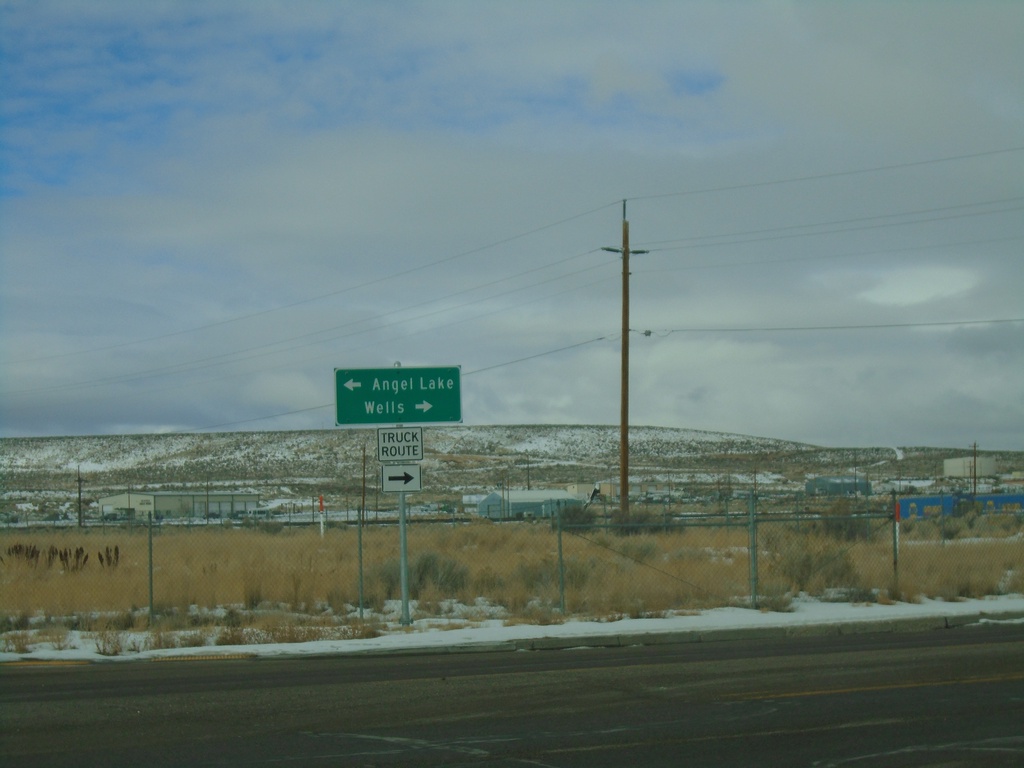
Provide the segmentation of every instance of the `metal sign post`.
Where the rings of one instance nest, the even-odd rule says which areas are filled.
[[[406,627],[411,624],[409,604],[410,600],[408,570],[407,519],[407,506],[406,499],[407,493],[421,490],[420,465],[405,465],[383,464],[382,469],[382,489],[386,492],[397,492],[399,499],[400,572],[402,609],[401,610],[401,624]]]
[[[402,626],[409,626],[411,622],[409,602],[408,554],[407,547],[406,492],[399,492],[399,518],[400,552],[401,608],[401,618],[400,622]]]

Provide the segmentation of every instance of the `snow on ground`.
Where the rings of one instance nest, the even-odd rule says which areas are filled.
[[[588,621],[571,619],[560,625],[506,625],[502,620],[444,623],[436,619],[417,620],[410,628],[391,624],[376,638],[235,646],[213,646],[133,651],[132,647],[142,647],[147,633],[124,633],[126,651],[114,657],[98,654],[94,633],[71,632],[58,650],[45,643],[33,645],[29,653],[0,652],[0,662],[49,661],[78,662],[151,660],[180,658],[253,656],[284,657],[362,653],[427,653],[481,650],[517,650],[639,644],[646,642],[688,642],[726,639],[748,633],[799,634],[938,629],[955,625],[990,622],[1024,623],[1024,595],[1015,595],[954,602],[927,600],[920,603],[882,604],[827,603],[808,598],[795,599],[792,612],[763,612],[742,608],[722,608],[664,618]]]

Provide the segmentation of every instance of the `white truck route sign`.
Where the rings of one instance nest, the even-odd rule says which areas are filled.
[[[422,461],[424,456],[422,435],[423,431],[421,427],[387,427],[377,429],[378,443],[377,459],[384,463]]]

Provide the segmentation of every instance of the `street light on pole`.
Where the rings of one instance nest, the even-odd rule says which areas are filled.
[[[622,257],[622,327],[621,350],[620,421],[620,508],[623,521],[628,521],[630,515],[629,506],[629,319],[629,258],[631,253],[629,245],[629,223],[626,217],[626,200],[623,200],[622,235],[622,248],[603,247],[604,251],[620,253]],[[647,250],[633,250],[633,254],[647,254]]]

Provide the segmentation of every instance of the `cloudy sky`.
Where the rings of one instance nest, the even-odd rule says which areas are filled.
[[[1024,450],[1024,3],[1007,0],[908,2],[434,2],[5,0],[0,15],[0,436],[335,428],[335,368],[460,365],[464,424],[618,424],[621,336],[621,255],[623,205],[630,225],[631,260],[631,423],[743,433],[834,446],[921,445]]]

